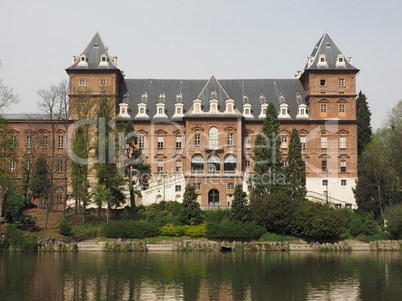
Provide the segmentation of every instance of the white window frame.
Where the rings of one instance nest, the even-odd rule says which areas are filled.
[[[328,145],[328,141],[327,136],[321,136],[321,147],[322,149],[326,149]]]
[[[58,136],[58,148],[64,148],[64,136]]]
[[[141,135],[139,137],[139,148],[145,148],[145,136]]]
[[[162,173],[164,170],[163,165],[164,165],[163,163],[165,162],[161,161],[157,161],[157,169],[158,173]]]
[[[340,147],[341,149],[345,149],[346,147],[346,138],[345,136],[341,136],[340,139]]]
[[[16,162],[12,160],[9,162],[9,171],[11,172],[15,172],[16,166]]]
[[[164,136],[158,136],[157,140],[158,138],[157,147],[159,148],[163,148],[164,146]]]
[[[194,145],[196,146],[200,146],[200,133],[195,133],[194,136]]]
[[[228,146],[233,146],[233,133],[228,133],[227,136],[227,142]]]
[[[27,136],[26,139],[26,147],[28,148],[32,148],[32,136]]]

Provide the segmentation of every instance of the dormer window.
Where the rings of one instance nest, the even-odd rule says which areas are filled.
[[[216,99],[217,98],[217,94],[214,88],[211,92],[211,97],[212,99]]]
[[[159,114],[163,114],[163,108],[159,108],[158,113]]]
[[[245,109],[245,113],[246,115],[250,114],[250,109],[246,108],[248,109]]]
[[[104,56],[102,56],[101,59],[102,62],[106,62],[106,57]]]
[[[81,62],[82,60],[84,63],[85,59],[85,56],[82,56],[81,58]]]
[[[282,115],[286,115],[287,114],[287,110],[283,108],[282,111]]]
[[[339,54],[337,57],[336,64],[336,66],[345,66],[345,60],[343,54]]]
[[[142,103],[146,103],[147,101],[147,93],[145,92],[143,92],[141,97],[141,101]]]
[[[326,58],[325,54],[321,54],[319,55],[318,66],[328,65],[327,64]]]
[[[162,93],[160,93],[159,98],[159,102],[164,103],[165,103],[165,95],[162,91]]]
[[[88,66],[86,54],[81,54],[79,60],[78,66]]]
[[[178,102],[182,102],[182,94],[183,93],[179,92],[176,97],[176,101]]]

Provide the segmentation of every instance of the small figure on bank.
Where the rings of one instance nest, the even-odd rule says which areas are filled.
[[[54,235],[51,240],[52,240],[52,244],[54,244],[55,240]]]

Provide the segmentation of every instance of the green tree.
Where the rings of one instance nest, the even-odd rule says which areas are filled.
[[[49,195],[51,195],[51,191],[52,185],[51,180],[49,176],[49,170],[48,165],[46,160],[43,156],[39,156],[35,163],[34,168],[34,173],[32,177],[31,183],[31,187],[33,198],[37,198],[44,199],[46,203],[46,213],[44,225],[44,229],[47,229],[47,224],[49,216],[49,213],[52,209],[53,202],[49,201]]]
[[[251,214],[248,203],[247,199],[247,195],[242,189],[242,185],[238,184],[240,185],[236,185],[234,193],[234,198],[232,202],[231,213],[231,219],[237,221],[245,222],[249,222],[251,219]]]
[[[357,125],[358,153],[359,157],[363,152],[364,148],[370,143],[372,134],[371,121],[371,114],[367,100],[367,96],[360,91],[356,100],[356,109]]]
[[[293,216],[295,209],[295,203],[284,192],[280,191],[279,192],[264,196],[265,197],[255,198],[251,204],[251,210],[253,219],[255,223],[264,227],[269,231],[277,233],[285,234],[291,232],[291,224]]]
[[[120,205],[125,199],[122,188],[125,183],[123,178],[119,175],[119,171],[115,162],[116,155],[115,140],[115,133],[112,128],[111,124],[113,124],[112,117],[111,107],[108,95],[105,94],[101,99],[98,112],[98,128],[97,132],[98,138],[98,148],[95,150],[100,162],[95,165],[98,181],[96,187],[97,192],[101,194],[95,198],[98,205],[98,215],[100,215],[100,211],[103,203],[107,204],[107,218],[109,219],[111,207]]]
[[[325,238],[336,237],[340,235],[346,222],[346,218],[342,214],[342,213],[327,205],[316,202],[306,201],[302,201],[297,204],[297,208],[292,220],[292,226],[295,235],[307,236],[317,238]]]
[[[185,189],[181,211],[179,215],[179,220],[183,223],[187,225],[197,225],[203,223],[203,216],[201,208],[200,210],[200,205],[197,201],[197,195],[195,189],[193,185],[188,184]]]
[[[290,136],[289,148],[287,160],[287,165],[285,169],[286,175],[286,190],[291,199],[299,201],[304,200],[307,193],[306,186],[306,178],[305,169],[303,165],[303,160],[302,156],[300,140],[298,132],[294,127]]]
[[[141,195],[141,190],[147,189],[149,185],[149,175],[151,171],[151,167],[149,164],[145,164],[141,149],[137,147],[138,142],[138,138],[135,133],[132,121],[128,120],[129,121],[118,123],[119,132],[124,133],[124,140],[120,142],[120,154],[125,160],[120,162],[120,165],[125,168],[125,173],[128,177],[128,183],[130,194],[130,207],[135,207],[135,195]]]
[[[402,237],[402,203],[400,203],[393,206],[386,208],[385,213],[385,215],[391,234],[395,235],[398,239]]]
[[[27,158],[27,153],[25,153],[24,158],[23,166],[22,171],[22,184],[21,182],[22,188],[22,193],[25,199],[26,206],[30,204],[30,201],[28,193],[30,174],[30,167]]]
[[[263,124],[262,133],[257,135],[254,150],[253,148],[255,166],[254,169],[254,173],[250,180],[251,184],[251,202],[253,197],[261,197],[270,193],[277,192],[284,183],[285,177],[282,172],[281,159],[279,128],[279,121],[277,117],[277,112],[275,106],[270,102],[268,106]]]
[[[398,175],[399,163],[394,160],[394,148],[392,147],[394,134],[389,128],[383,128],[376,131],[372,138],[372,141],[366,147],[362,155],[359,164],[359,175],[354,192],[359,209],[375,212],[376,217],[380,216],[384,219],[384,211],[387,206],[399,203],[402,198],[401,181]]]
[[[12,138],[13,132],[10,128],[6,120],[0,116],[0,221],[3,217],[3,208],[4,198],[6,194],[9,190],[14,184],[14,172],[15,166],[17,159],[17,148]]]

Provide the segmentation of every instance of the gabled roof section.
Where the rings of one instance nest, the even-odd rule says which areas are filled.
[[[358,71],[358,69],[352,65],[348,59],[344,56],[338,47],[332,39],[326,31],[315,46],[312,52],[308,62],[305,68],[305,72],[307,70],[353,70]],[[325,63],[321,63],[319,59],[323,57],[325,58]],[[343,58],[340,63],[339,58]]]
[[[205,100],[207,101],[213,98],[215,98],[219,100],[225,100],[229,98],[228,94],[227,93],[217,79],[216,79],[213,74],[212,76],[208,81],[198,96],[199,99]]]
[[[107,49],[104,44],[99,33],[97,32],[92,39],[84,51],[80,56],[75,56],[73,64],[65,70],[94,70],[98,69],[101,70],[110,69],[119,70],[115,64],[116,57],[111,57],[108,53]],[[83,62],[83,58],[86,60]],[[102,56],[104,58],[102,61]]]

